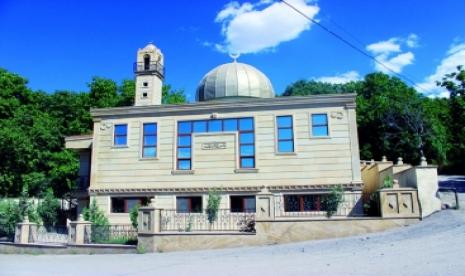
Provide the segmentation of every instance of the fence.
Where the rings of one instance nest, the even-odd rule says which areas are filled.
[[[222,209],[218,210],[217,218],[211,223],[208,219],[208,215],[205,211],[199,212],[178,213],[175,209],[165,209],[161,211],[161,231],[177,231],[181,232],[202,231],[230,231],[251,232],[255,232],[255,212],[232,212],[228,209]]]
[[[288,211],[288,208],[286,208],[286,203],[285,196],[281,195],[276,195],[274,199],[275,205],[275,217],[295,217],[318,218],[323,218],[327,216],[327,213],[324,209],[323,203],[320,202],[321,208],[306,208],[307,206],[306,202],[301,202],[297,208],[301,210],[295,211]],[[361,190],[356,192],[346,192],[343,196],[343,200],[338,207],[336,212],[331,216],[336,217],[357,217],[364,216],[362,194]],[[316,195],[324,196],[327,194],[321,193]],[[314,205],[311,203],[307,205]]]
[[[114,225],[93,225],[85,228],[85,243],[108,244],[137,244],[137,230],[132,225],[128,224],[116,224]]]
[[[31,227],[31,231],[29,233],[29,241],[32,243],[41,243],[62,244],[66,244],[68,241],[68,230],[67,226],[53,226],[47,227],[40,225],[35,227]]]

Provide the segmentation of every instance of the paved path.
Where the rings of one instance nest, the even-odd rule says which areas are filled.
[[[0,255],[0,275],[264,275],[416,275],[465,275],[465,211],[449,210],[437,213],[417,224],[380,233],[346,238],[281,245],[191,252],[160,253],[136,255],[39,255]]]

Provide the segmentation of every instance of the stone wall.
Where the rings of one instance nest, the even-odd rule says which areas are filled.
[[[291,220],[282,220],[256,221],[256,233],[221,233],[217,232],[199,233],[172,232],[139,234],[138,241],[138,246],[140,250],[151,252],[161,252],[212,249],[231,247],[266,245],[333,238],[337,238],[374,232],[381,231],[399,226],[403,226],[418,222],[418,219],[410,218],[387,219],[373,218],[341,219],[297,220],[294,218]]]
[[[137,249],[136,246],[130,245],[54,245],[32,244],[16,244],[12,243],[0,242],[0,254],[126,254],[137,253]]]

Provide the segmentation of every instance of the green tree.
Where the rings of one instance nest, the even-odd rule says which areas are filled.
[[[184,93],[184,90],[173,90],[170,85],[164,85],[162,88],[162,103],[165,104],[181,104],[186,103],[186,97]]]
[[[88,85],[90,89],[90,98],[92,107],[103,108],[116,106],[119,100],[117,90],[117,84],[112,80],[104,78],[98,77],[93,77],[91,82]]]
[[[103,211],[99,209],[95,197],[91,202],[90,206],[83,209],[83,216],[85,220],[90,221],[93,225],[100,226],[105,226],[109,225],[109,222]]]
[[[464,173],[465,171],[465,158],[464,160],[465,152],[465,68],[462,66],[458,66],[457,71],[445,75],[442,81],[438,82],[438,85],[447,89],[450,94],[449,106],[451,121],[450,119],[449,126],[451,134],[450,136],[451,150],[449,156],[452,164],[452,168],[455,172]]]
[[[138,214],[140,206],[141,205],[137,204],[132,208],[131,209],[129,214],[132,226],[136,229],[137,229],[138,225]]]
[[[53,226],[57,223],[58,219],[58,213],[60,206],[58,199],[54,196],[52,188],[48,188],[44,194],[42,200],[39,204],[37,208],[37,212],[40,217],[42,221],[44,226],[48,227],[52,227]]]
[[[300,80],[293,83],[286,88],[282,96],[303,96],[310,95],[329,94],[350,93],[355,91],[350,91],[351,85],[347,84],[335,84],[320,82],[312,80],[307,81],[305,80]]]
[[[220,202],[221,202],[221,197],[218,192],[219,191],[214,190],[210,190],[208,194],[208,201],[206,211],[208,218],[209,223],[211,224],[215,221],[217,220]]]
[[[118,88],[120,97],[118,105],[121,106],[130,106],[134,105],[135,95],[135,81],[133,80],[123,80],[121,85]]]

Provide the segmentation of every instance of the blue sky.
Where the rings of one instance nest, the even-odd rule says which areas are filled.
[[[367,73],[383,69],[316,26],[309,23],[281,3],[270,0],[244,1],[144,1],[139,4],[134,1],[39,1],[0,0],[0,66],[24,76],[30,80],[30,87],[50,92],[61,90],[87,91],[87,84],[93,76],[102,76],[118,81],[133,78],[132,67],[137,50],[152,40],[165,54],[166,82],[176,88],[184,89],[190,100],[193,100],[196,87],[203,75],[216,66],[231,61],[228,52],[241,52],[239,61],[251,64],[265,73],[271,80],[277,93],[281,93],[288,84],[300,79],[315,79],[333,82],[341,82],[362,78]],[[367,1],[363,0],[339,1],[322,0],[318,1],[288,0],[308,15],[384,62],[392,69],[413,79],[427,95],[447,95],[441,89],[435,88],[434,81],[459,64],[465,64],[465,2],[457,0],[430,1],[416,0]]]

